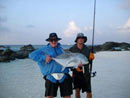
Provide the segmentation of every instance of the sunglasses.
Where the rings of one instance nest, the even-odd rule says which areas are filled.
[[[57,42],[59,40],[55,39],[51,39],[50,42],[54,42],[53,41]]]

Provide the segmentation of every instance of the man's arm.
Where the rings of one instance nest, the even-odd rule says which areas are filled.
[[[45,52],[44,54],[42,50],[43,48],[40,49],[36,50],[29,54],[29,58],[37,62],[43,62],[47,59],[46,58]]]

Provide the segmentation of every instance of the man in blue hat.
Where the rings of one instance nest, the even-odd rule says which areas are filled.
[[[89,64],[87,65],[79,65],[79,66],[77,69],[73,69],[73,76],[72,74],[74,86],[75,92],[75,98],[81,98],[80,95],[80,91],[82,88],[82,92],[86,92],[87,96],[85,97],[89,98],[93,97],[91,95],[91,81],[90,79],[91,75],[89,71],[89,67],[90,68]],[[89,48],[84,44],[87,40],[87,39],[86,35],[85,37],[83,33],[78,33],[75,41],[76,43],[76,44],[72,46],[69,50],[74,53],[81,53],[87,57],[89,59],[87,60],[92,60],[94,59],[94,55],[91,53]]]
[[[69,68],[65,68],[62,72],[62,66],[57,63],[53,60],[51,59],[57,56],[62,54],[63,52],[63,48],[62,48],[60,43],[57,42],[62,39],[60,37],[59,39],[56,33],[51,33],[49,36],[49,38],[45,40],[49,42],[46,46],[32,52],[32,53],[28,56],[32,59],[37,62],[40,68],[41,72],[44,77],[45,81],[45,97],[48,98],[52,98],[57,96],[57,91],[59,86],[60,87],[60,91],[61,97],[68,98],[72,98],[70,97],[72,93],[72,80],[69,74],[68,75],[69,71]]]

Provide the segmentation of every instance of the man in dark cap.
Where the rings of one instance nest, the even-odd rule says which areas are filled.
[[[57,91],[59,86],[60,87],[60,91],[61,97],[67,98],[71,98],[70,95],[71,97],[72,91],[72,80],[69,74],[68,75],[69,71],[69,68],[64,68],[66,69],[62,70],[62,66],[57,63],[53,60],[51,59],[63,53],[63,48],[62,48],[60,43],[57,42],[62,39],[60,37],[59,39],[56,33],[51,33],[49,36],[49,38],[45,40],[49,42],[48,45],[47,45],[44,47],[34,51],[29,55],[30,58],[37,62],[40,68],[41,72],[44,76],[45,82],[45,97],[48,98],[52,98],[57,96]]]
[[[75,98],[81,98],[80,95],[80,91],[82,88],[82,92],[86,92],[86,97],[88,98],[92,98],[91,91],[91,81],[90,79],[91,75],[89,71],[90,65],[89,67],[89,63],[88,65],[78,65],[80,66],[76,69],[73,69],[73,76],[72,74],[74,86],[75,92]],[[91,53],[89,48],[84,44],[87,40],[87,39],[86,35],[85,37],[83,33],[78,33],[75,41],[76,43],[76,44],[72,46],[69,50],[74,53],[81,53],[87,57],[89,59],[87,60],[92,60],[94,59],[94,55]]]

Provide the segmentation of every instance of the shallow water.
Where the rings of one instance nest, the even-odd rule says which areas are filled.
[[[128,51],[122,51],[120,52],[99,52],[95,54],[95,59],[93,63],[93,68],[94,72],[96,69],[97,73],[97,76],[94,78],[92,78],[92,86],[93,98],[130,98],[130,92],[129,94],[130,88],[130,69],[130,52]],[[45,82],[42,78],[39,68],[35,62],[29,59],[26,59],[22,60],[18,60],[12,61],[8,63],[0,63],[0,98],[45,98],[44,95],[44,82]],[[80,95],[83,97],[81,98],[85,98],[85,93],[84,93]],[[58,94],[57,98],[61,98],[58,90]],[[74,94],[73,93],[72,98],[74,98]]]

